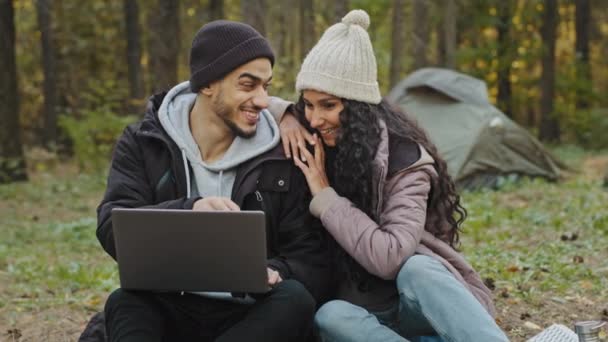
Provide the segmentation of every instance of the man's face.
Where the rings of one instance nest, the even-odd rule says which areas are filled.
[[[222,120],[235,136],[247,138],[251,137],[255,135],[261,110],[267,108],[269,100],[267,90],[272,77],[272,67],[270,61],[265,58],[258,58],[247,63],[237,68],[227,75],[221,80],[215,82],[210,85],[212,92],[211,99],[212,109]]]

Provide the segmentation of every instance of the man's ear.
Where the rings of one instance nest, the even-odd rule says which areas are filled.
[[[212,96],[214,91],[214,88],[213,83],[202,88],[201,89],[199,92],[206,96]]]

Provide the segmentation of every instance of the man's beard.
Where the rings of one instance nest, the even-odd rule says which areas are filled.
[[[241,129],[230,117],[234,111],[227,106],[223,100],[223,94],[220,88],[217,98],[213,102],[214,109],[217,115],[219,116],[234,135],[243,138],[249,138],[253,137],[256,133],[256,129],[250,132],[247,132]]]

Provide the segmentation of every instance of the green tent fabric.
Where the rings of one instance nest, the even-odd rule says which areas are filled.
[[[557,180],[565,165],[555,158],[529,133],[506,116],[489,102],[485,82],[452,70],[437,68],[424,68],[415,72],[395,86],[386,99],[396,104],[417,120],[420,125],[425,129],[448,165],[448,171],[459,188],[475,189],[480,187],[495,186],[505,177],[511,178],[524,176],[541,177],[551,180]]]

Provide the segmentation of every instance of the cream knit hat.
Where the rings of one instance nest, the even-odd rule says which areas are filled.
[[[341,22],[334,25],[327,29],[317,44],[313,47],[304,60],[296,80],[296,89],[298,93],[307,89],[316,90],[342,98],[375,104],[380,103],[381,97],[377,80],[377,67],[372,45],[367,31],[370,21],[368,14],[362,10],[353,10],[344,17]]]

